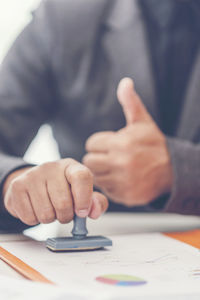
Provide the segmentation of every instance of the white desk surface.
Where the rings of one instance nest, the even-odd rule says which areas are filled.
[[[185,216],[173,214],[149,213],[108,213],[103,215],[99,220],[95,221],[88,219],[88,226],[89,234],[94,235],[103,235],[110,236],[127,234],[142,233],[154,232],[177,231],[181,231],[188,230],[196,228],[200,228],[200,217],[190,216]],[[70,235],[72,224],[62,225],[57,222],[47,225],[40,225],[25,231],[25,234],[34,239],[41,241],[43,241],[50,237]],[[12,243],[22,241],[29,241],[29,238],[21,234],[0,234],[0,242]],[[0,269],[1,273],[14,277],[19,278],[22,277],[19,275],[9,267],[5,263],[0,260]]]
[[[197,228],[200,228],[200,219],[199,217],[162,214],[143,214],[139,213],[135,214],[132,213],[128,214],[113,213],[111,214],[106,214],[97,221],[88,220],[88,226],[89,234],[94,235],[105,235],[114,239],[117,245],[117,240],[119,236],[119,246],[123,248],[123,235],[127,242],[129,235],[131,241],[137,240],[138,233],[143,233],[145,239],[149,237],[145,233],[161,232],[168,231],[180,231],[189,230]],[[15,235],[8,234],[0,235],[0,241],[3,247],[7,248],[8,250],[12,249],[14,243],[15,245],[15,256],[21,253],[22,249],[27,248],[25,252],[35,247],[35,253],[33,251],[33,257],[36,253],[41,253],[41,260],[46,259],[46,255],[43,250],[44,248],[43,243],[37,243],[32,241],[29,237],[42,241],[49,237],[56,236],[65,236],[69,235],[73,224],[65,225],[61,225],[56,222],[49,225],[40,225],[32,229],[26,230],[26,234],[29,238],[22,235]],[[0,260],[0,273],[13,278],[21,278],[19,275],[4,263]],[[28,264],[32,263],[30,256],[26,252],[25,254]],[[33,268],[35,263],[37,266],[37,256],[33,260]],[[75,259],[73,254],[69,254],[68,259]],[[54,258],[49,252],[48,258]],[[195,266],[197,258],[193,259],[194,264]],[[71,268],[74,268],[72,261],[71,263]],[[94,253],[90,256],[93,260]],[[141,236],[140,238],[141,244],[143,243]],[[137,253],[140,251],[137,245]],[[52,266],[56,267],[54,262]],[[76,269],[79,266],[74,265]],[[155,235],[155,242],[157,238]],[[145,241],[144,245],[148,242]],[[140,268],[136,271],[139,272]],[[110,257],[106,258],[110,260]],[[105,266],[106,269],[109,266]]]
[[[89,234],[94,235],[118,235],[153,232],[180,231],[188,230],[196,228],[200,228],[200,217],[190,216],[185,216],[173,214],[137,213],[107,213],[98,220],[94,220],[88,219],[88,228]],[[67,225],[62,225],[56,222],[48,225],[40,225],[32,229],[27,230],[26,234],[37,240],[44,240],[49,237],[70,235],[72,227],[72,223]]]

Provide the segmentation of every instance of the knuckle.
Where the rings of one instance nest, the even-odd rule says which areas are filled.
[[[25,216],[21,217],[22,222],[28,225],[32,226],[38,224],[38,220],[33,216],[27,217],[28,216]]]
[[[90,162],[89,155],[88,154],[84,156],[82,160],[82,163],[87,166],[89,163]]]
[[[133,163],[134,157],[134,156],[129,155],[125,155],[122,157],[118,157],[117,161],[116,159],[115,162],[119,169],[120,168],[122,170],[124,170],[125,168],[127,174],[128,169],[129,170]]]
[[[56,211],[60,212],[67,211],[70,209],[71,209],[71,207],[68,202],[67,199],[60,199],[60,200],[56,202],[54,206],[55,206]]]
[[[39,174],[38,175],[38,171],[42,170],[40,168],[40,166],[38,167],[33,167],[31,170],[24,174],[22,179],[20,180],[23,180],[24,185],[29,186],[31,184],[35,184],[37,182]]]
[[[24,174],[23,181],[25,185],[29,185],[29,183],[32,183],[36,180],[34,179],[38,177],[36,176],[35,175],[35,171],[34,172],[32,169],[30,173]]]
[[[12,181],[11,185],[11,189],[13,193],[21,193],[24,189],[24,185],[23,181],[19,180],[20,179],[16,179]]]
[[[57,217],[58,221],[62,224],[64,224],[68,223],[72,221],[74,217],[74,213],[72,212],[66,215],[60,215]]]
[[[70,158],[66,158],[65,161],[66,163],[71,164],[76,163],[76,161],[74,159]]]
[[[42,214],[41,212],[39,219],[40,223],[47,224],[53,222],[55,219],[55,215],[51,212],[52,213],[43,212]]]
[[[93,133],[87,140],[85,144],[86,148],[87,149],[91,147],[92,144],[93,146],[93,143],[96,139],[97,137],[98,139],[99,133]]]
[[[39,165],[39,168],[45,171],[49,171],[52,167],[55,168],[56,163],[54,162],[45,162],[47,163],[43,163],[40,167]]]
[[[68,167],[77,163],[74,159],[70,158],[65,158],[59,161],[62,165],[64,163],[65,166]]]
[[[90,170],[86,168],[81,169],[83,170],[78,170],[72,174],[72,178],[75,180],[87,181],[91,181],[93,180],[93,176]]]

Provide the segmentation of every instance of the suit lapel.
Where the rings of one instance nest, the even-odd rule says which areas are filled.
[[[194,63],[193,71],[192,72],[185,97],[185,99],[178,130],[177,135],[181,138],[187,139],[192,141],[197,133],[197,131],[200,127],[199,114],[200,92],[200,50]]]
[[[106,31],[103,42],[110,66],[112,69],[113,85],[112,89],[116,89],[119,80],[124,77],[130,77],[134,80],[136,89],[147,108],[156,121],[158,121],[157,105],[155,99],[155,84],[153,78],[150,53],[147,43],[146,34],[141,12],[136,0],[116,0],[111,8],[110,12],[106,20]]]
[[[105,21],[106,27],[106,33],[103,42],[104,46],[109,62],[108,66],[112,69],[112,74],[111,89],[116,89],[119,80],[124,77],[130,77],[134,80],[137,92],[141,97],[148,110],[151,114],[157,123],[159,123],[159,115],[156,101],[155,90],[155,83],[152,68],[149,48],[147,42],[145,28],[140,9],[137,3],[137,0],[116,0],[111,7],[110,12]],[[178,128],[176,134],[178,137],[190,140],[194,138],[196,132],[200,127],[198,106],[199,108],[200,82],[200,51],[193,69],[193,70],[187,90]]]

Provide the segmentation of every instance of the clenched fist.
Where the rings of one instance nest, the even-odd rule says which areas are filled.
[[[61,159],[63,160],[42,164],[44,165],[19,170],[12,173],[7,179],[4,185],[4,204],[9,213],[23,222],[29,225],[35,225],[39,223],[50,223],[56,219],[63,223],[67,223],[72,220],[75,212],[80,217],[85,217],[89,216],[95,219],[99,217],[108,207],[108,203],[106,197],[99,193],[93,193],[93,176],[88,168],[77,162],[72,159]]]
[[[119,101],[122,106],[126,119],[127,123],[126,127],[116,132],[101,132],[93,135],[86,141],[86,149],[88,153],[83,159],[83,163],[91,170],[94,175],[94,184],[98,187],[115,202],[130,206],[135,206],[146,205],[162,194],[170,192],[172,184],[172,168],[164,134],[160,130],[144,106],[141,100],[134,89],[133,80],[126,78],[120,82],[117,93]]]

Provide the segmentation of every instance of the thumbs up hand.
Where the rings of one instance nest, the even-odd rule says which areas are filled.
[[[146,205],[161,195],[171,191],[172,183],[172,168],[170,160],[170,156],[166,144],[166,139],[164,135],[160,130],[146,109],[140,98],[134,89],[134,85],[132,80],[128,78],[123,78],[119,84],[117,92],[118,99],[124,112],[127,124],[126,127],[116,132],[101,132],[93,135],[86,141],[86,149],[88,152],[83,159],[83,163],[91,170],[94,175],[94,184],[104,192],[109,198],[115,202],[129,206],[137,206]]]
[[[140,98],[136,92],[134,88],[134,84],[132,80],[129,78],[123,78],[119,84],[117,92],[118,99],[122,107],[127,122],[127,126],[141,121],[146,122],[153,122],[153,121],[150,115],[147,111]]]

